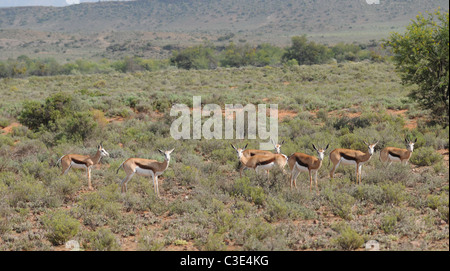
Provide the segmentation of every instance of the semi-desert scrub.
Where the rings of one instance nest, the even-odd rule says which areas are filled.
[[[415,110],[416,104],[404,99],[409,89],[402,86],[389,63],[363,63],[333,65],[227,68],[211,70],[176,70],[130,73],[118,73],[1,79],[0,87],[7,90],[16,85],[15,93],[1,92],[0,119],[6,119],[5,124],[19,123],[16,129],[0,135],[0,250],[60,250],[64,247],[54,244],[50,224],[42,223],[55,212],[61,212],[77,221],[79,231],[64,235],[78,241],[84,250],[360,250],[362,241],[377,240],[382,250],[419,249],[448,250],[448,162],[445,155],[448,144],[448,128],[428,125],[424,116],[423,123],[411,129],[397,110]],[[323,146],[330,145],[318,174],[318,190],[309,191],[308,173],[298,175],[296,190],[289,187],[289,173],[272,169],[269,176],[246,169],[243,178],[239,177],[237,156],[229,144],[258,148],[261,140],[174,140],[170,135],[170,126],[174,119],[169,113],[173,103],[185,103],[191,107],[193,95],[202,97],[202,103],[216,103],[223,108],[225,104],[278,103],[280,116],[279,121],[279,141],[285,140],[281,152],[287,155],[297,152],[315,155],[312,145]],[[161,199],[156,197],[150,177],[135,176],[128,184],[128,193],[120,193],[120,183],[126,175],[122,170],[116,171],[122,162],[131,157],[163,160],[157,149],[175,149],[168,168],[160,178]],[[328,154],[333,148],[346,147],[366,151],[363,141],[380,141],[372,159],[363,166],[362,184],[356,186],[354,166],[340,166],[334,179],[329,178],[330,165]],[[55,162],[66,153],[94,154],[100,141],[110,154],[91,170],[94,191],[88,191],[86,171],[72,170],[65,176]],[[379,149],[388,146],[403,147],[406,136],[419,138],[409,165],[395,164],[388,166],[379,161]],[[28,127],[24,117],[34,120],[28,110],[42,107],[53,113],[48,123]],[[57,102],[71,98],[68,108],[57,107]],[[66,112],[80,110],[82,114],[77,118]],[[93,128],[83,133],[79,126]],[[430,160],[430,164],[425,166],[420,162]]]

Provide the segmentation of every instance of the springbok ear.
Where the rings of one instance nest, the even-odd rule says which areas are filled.
[[[317,151],[317,149],[315,145],[313,144],[312,143],[313,149]]]
[[[168,152],[170,155],[174,150],[174,148],[170,150]]]
[[[243,149],[244,150],[247,148],[248,144],[248,142]]]
[[[237,151],[237,148],[232,144],[230,144],[233,149]]]
[[[280,145],[283,145],[285,142],[285,140],[283,140]]]
[[[325,149],[325,151],[328,149],[329,145],[328,143]]]
[[[369,144],[365,141],[363,141],[365,145],[369,146],[371,144]]]
[[[159,152],[163,154],[165,153],[161,150],[159,149],[158,149]]]
[[[415,144],[417,141],[417,137],[414,142]]]

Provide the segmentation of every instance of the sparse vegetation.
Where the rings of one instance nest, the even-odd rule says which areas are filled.
[[[81,250],[142,250],[149,251],[172,250],[362,250],[367,240],[377,240],[381,250],[449,250],[449,168],[448,164],[449,126],[434,124],[429,112],[407,96],[416,86],[404,85],[389,57],[380,52],[376,41],[325,45],[320,36],[294,37],[291,47],[265,39],[260,32],[295,33],[290,25],[305,25],[311,33],[328,25],[338,27],[322,17],[314,18],[314,26],[308,24],[315,9],[332,18],[348,19],[317,7],[318,1],[275,1],[254,7],[251,17],[245,8],[239,11],[228,1],[210,1],[212,6],[222,3],[213,19],[210,9],[202,11],[212,28],[229,19],[232,25],[257,19],[260,15],[275,22],[253,32],[220,30],[212,34],[199,29],[191,35],[182,35],[178,28],[172,32],[103,32],[86,38],[81,33],[39,35],[44,45],[55,36],[60,43],[38,47],[32,44],[5,45],[9,51],[19,47],[36,52],[21,56],[13,55],[0,63],[0,250],[65,250],[64,243],[70,239],[79,242]],[[279,141],[284,140],[281,152],[287,155],[297,152],[315,155],[312,145],[329,146],[318,175],[318,190],[309,191],[308,173],[299,173],[296,189],[289,189],[289,176],[279,169],[271,170],[269,177],[247,169],[240,179],[236,154],[229,144],[257,148],[261,140],[174,140],[170,135],[170,126],[175,118],[169,115],[172,105],[181,103],[193,107],[193,96],[202,96],[202,105],[217,104],[222,108],[227,104],[279,104]],[[159,179],[160,198],[156,197],[151,179],[135,175],[126,193],[121,193],[120,182],[126,174],[116,169],[129,157],[163,160],[157,149],[173,149],[170,165]],[[165,1],[134,1],[128,2],[104,3],[107,7],[137,5],[136,16],[148,5],[156,5],[158,16],[140,19],[143,25],[150,22],[158,29],[173,30],[174,25],[180,25],[182,15],[194,9],[191,1],[172,1],[172,8],[169,13]],[[363,141],[379,141],[373,157],[362,167],[362,183],[357,186],[354,166],[341,166],[330,180],[329,152],[335,148],[368,149]],[[88,190],[85,171],[70,170],[65,176],[55,162],[66,153],[92,154],[100,142],[110,155],[92,168],[93,191]],[[409,165],[395,163],[389,166],[378,160],[379,150],[387,146],[404,147],[404,137],[418,138]],[[3,29],[16,25],[0,9],[1,25],[0,35],[34,35],[36,31]],[[66,18],[95,15],[101,3],[91,3],[92,10],[64,9]],[[346,27],[356,27],[362,20],[373,21],[372,12],[351,18]],[[54,50],[62,58],[43,60],[41,49]],[[33,16],[18,14],[26,28]],[[61,53],[75,54],[77,46],[81,51],[78,61]],[[40,27],[49,21],[40,15],[34,22]],[[341,40],[350,40],[346,29],[340,29]],[[273,7],[288,13],[271,17]],[[118,23],[118,30],[127,30],[130,25]],[[70,19],[57,27],[69,29]],[[307,57],[295,55],[301,46]],[[99,45],[103,51],[86,52]],[[431,1],[421,1],[420,7],[431,5]],[[409,1],[410,7],[417,7],[418,1]],[[191,27],[198,27],[199,19],[191,17],[195,23]],[[105,15],[113,9],[104,8]],[[318,51],[317,58],[309,55]],[[355,11],[357,4],[348,8]],[[397,20],[405,17],[398,13]]]
[[[411,249],[407,240],[420,238],[425,244],[425,249],[448,249],[448,180],[448,163],[436,150],[448,147],[448,129],[423,123],[410,130],[400,116],[388,113],[386,107],[401,110],[407,91],[389,63],[346,63],[307,66],[220,68],[213,70],[183,70],[19,78],[3,79],[0,84],[6,89],[17,86],[14,96],[2,92],[0,117],[6,125],[20,122],[16,129],[1,136],[0,159],[0,213],[9,219],[0,219],[1,249],[52,250],[69,238],[80,242],[84,250],[163,250],[180,249],[207,250],[212,249],[265,250],[269,249],[290,250],[359,250],[368,236],[379,241],[382,250]],[[173,118],[168,115],[173,103],[192,104],[192,95],[202,95],[202,103],[262,103],[277,101],[280,112],[295,111],[294,116],[280,118],[279,135],[285,142],[281,152],[288,154],[299,151],[312,154],[311,144],[330,144],[330,148],[347,147],[366,150],[362,140],[380,139],[380,148],[389,145],[402,147],[404,133],[417,137],[418,141],[409,165],[393,164],[388,168],[378,160],[378,150],[363,170],[362,185],[354,185],[355,176],[353,167],[340,167],[334,180],[329,180],[327,154],[320,172],[318,192],[310,192],[306,174],[298,176],[298,190],[290,190],[287,176],[281,171],[271,170],[270,178],[248,171],[239,179],[236,156],[229,144],[243,144],[232,140],[196,140],[176,141],[170,138],[169,128]],[[135,176],[125,195],[120,193],[119,182],[124,176],[120,170],[117,176],[115,170],[127,157],[162,159],[156,149],[175,148],[169,168],[160,178],[161,200],[154,195],[152,183],[147,178]],[[88,193],[85,173],[74,170],[63,176],[53,165],[62,154],[69,152],[91,155],[100,140],[111,155],[92,171],[94,191]],[[42,229],[41,243],[30,241],[27,236],[33,228]],[[409,110],[418,110],[415,103],[408,101]],[[81,120],[97,124],[76,126]],[[252,97],[248,89],[256,90],[258,96]],[[249,140],[249,147],[257,147],[257,142]],[[73,136],[90,127],[82,136]],[[20,237],[11,239],[12,232]],[[75,109],[83,118],[76,117]],[[40,114],[49,117],[34,118]],[[58,220],[54,212],[61,213]],[[28,220],[33,216],[39,220]]]

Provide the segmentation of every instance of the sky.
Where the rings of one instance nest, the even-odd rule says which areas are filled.
[[[0,0],[0,7],[4,7],[23,6],[64,6],[72,4],[78,4],[84,2],[98,2],[99,0]],[[102,1],[113,1],[111,0],[100,0]],[[117,1],[125,1],[123,0],[114,0]]]

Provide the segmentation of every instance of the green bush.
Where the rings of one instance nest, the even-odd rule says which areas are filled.
[[[436,210],[438,211],[439,215],[442,219],[448,223],[449,221],[449,198],[448,194],[444,193],[440,194],[442,195],[431,195],[427,197],[427,204],[431,209]]]
[[[410,159],[411,163],[412,163],[419,166],[430,166],[434,164],[443,160],[442,155],[441,155],[435,151],[432,147],[425,147],[421,148],[415,149]]]
[[[297,60],[298,64],[303,65],[321,64],[325,63],[331,59],[332,55],[332,51],[327,47],[321,44],[318,44],[312,41],[308,41],[305,34],[302,36],[298,36],[292,37],[292,46],[286,49],[285,53],[283,54],[282,59],[285,62],[289,60],[293,59]]]
[[[214,53],[214,48],[208,47],[201,45],[198,46],[190,47],[183,50],[173,52],[173,55],[170,60],[172,64],[176,65],[178,68],[187,69],[206,69],[213,68],[217,66],[218,61]]]
[[[339,191],[331,191],[331,189],[327,188],[326,189],[324,193],[329,202],[330,207],[334,214],[344,219],[348,220],[352,220],[353,218],[352,212],[352,208],[356,201],[356,199],[348,193]]]
[[[43,220],[44,226],[47,231],[47,237],[50,242],[55,245],[59,245],[63,244],[71,238],[75,236],[78,232],[80,225],[79,221],[72,217],[65,211],[56,211],[45,216],[44,216]]]
[[[398,219],[396,215],[385,215],[382,219],[381,225],[380,228],[387,234],[391,233],[394,229],[397,223]]]
[[[352,250],[356,249],[360,247],[364,244],[364,238],[360,235],[348,225],[343,225],[342,227],[341,225],[339,230],[340,234],[337,238],[332,239],[332,242],[340,248],[344,250]]]
[[[59,119],[71,114],[72,109],[73,105],[73,99],[71,95],[66,93],[59,92],[47,98],[44,103],[40,103],[35,101],[25,101],[22,106],[23,108],[18,118],[21,123],[26,126],[33,130],[37,130],[41,125],[47,127],[52,123]]]
[[[383,191],[383,195],[384,201],[385,203],[398,204],[406,200],[407,200],[407,196],[408,196],[405,190],[405,186],[399,183],[395,183],[390,182],[383,184],[382,183],[381,187]]]
[[[87,243],[86,248],[91,250],[98,251],[117,251],[121,249],[119,241],[111,231],[110,229],[102,228],[101,228],[94,232],[89,232],[85,238],[85,242]]]
[[[265,202],[266,196],[264,193],[264,190],[260,187],[256,187],[251,185],[250,179],[248,177],[244,177],[236,180],[233,186],[231,193],[234,196],[241,196],[248,201],[252,202],[258,205],[262,205]]]
[[[208,237],[206,242],[204,246],[204,250],[209,251],[224,251],[226,250],[226,246],[224,241],[223,234],[216,233],[214,234],[210,234]]]

